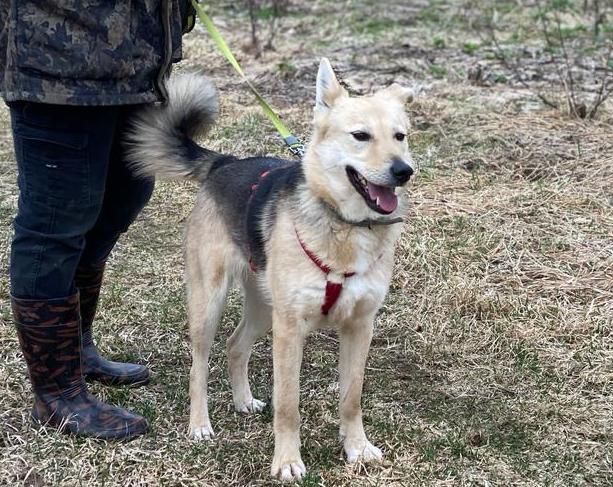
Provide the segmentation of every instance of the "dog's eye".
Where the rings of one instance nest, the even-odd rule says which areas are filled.
[[[396,140],[401,141],[405,140],[406,134],[399,132],[397,132],[394,136]]]
[[[362,142],[370,141],[372,137],[369,133],[361,131],[356,131],[351,133],[355,140]]]

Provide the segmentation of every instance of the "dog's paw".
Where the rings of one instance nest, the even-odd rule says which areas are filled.
[[[213,439],[215,435],[213,430],[210,424],[209,425],[199,426],[195,426],[190,428],[190,438],[196,441],[209,441]]]
[[[367,462],[377,462],[382,460],[383,455],[382,451],[364,438],[363,440],[345,441],[344,449],[348,463],[354,463],[358,461]]]
[[[306,468],[299,455],[292,458],[274,458],[271,470],[271,475],[275,478],[277,478],[284,482],[289,481],[296,481],[301,479],[306,473]]]
[[[234,405],[237,412],[249,414],[250,413],[257,413],[262,411],[266,407],[266,403],[254,398],[249,399],[251,400],[243,401],[235,401]]]

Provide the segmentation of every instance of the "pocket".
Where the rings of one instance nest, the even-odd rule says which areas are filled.
[[[88,138],[86,134],[71,133],[55,130],[51,130],[19,124],[14,128],[15,146],[18,157],[20,191],[29,199],[48,206],[60,209],[82,207],[88,204],[90,197],[89,182]]]
[[[17,64],[19,68],[36,72],[48,77],[62,79],[89,79],[93,80],[112,79],[122,79],[136,74],[133,59],[134,44],[130,35],[131,1],[95,2],[77,2],[77,6],[66,6],[58,7],[58,2],[49,0],[31,0],[17,2],[16,44]]]

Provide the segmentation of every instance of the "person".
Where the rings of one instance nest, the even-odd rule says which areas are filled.
[[[126,165],[121,140],[132,113],[144,104],[163,101],[165,93],[164,82],[172,63],[180,60],[185,13],[176,0],[134,0],[130,2],[83,0],[64,2],[57,0],[10,0],[0,5],[0,93],[9,107],[18,174],[19,195],[10,260],[10,283],[12,310],[20,345],[26,362],[34,394],[33,419],[71,433],[102,438],[128,439],[143,434],[148,428],[144,417],[101,401],[88,392],[85,379],[113,385],[145,385],[150,379],[150,371],[142,365],[112,362],[100,356],[93,340],[92,331],[105,264],[120,234],[124,233],[151,197],[154,181],[135,177]]]

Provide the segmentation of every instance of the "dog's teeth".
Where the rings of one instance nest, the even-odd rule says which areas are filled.
[[[376,205],[379,206],[379,197],[377,197],[376,200]]]

